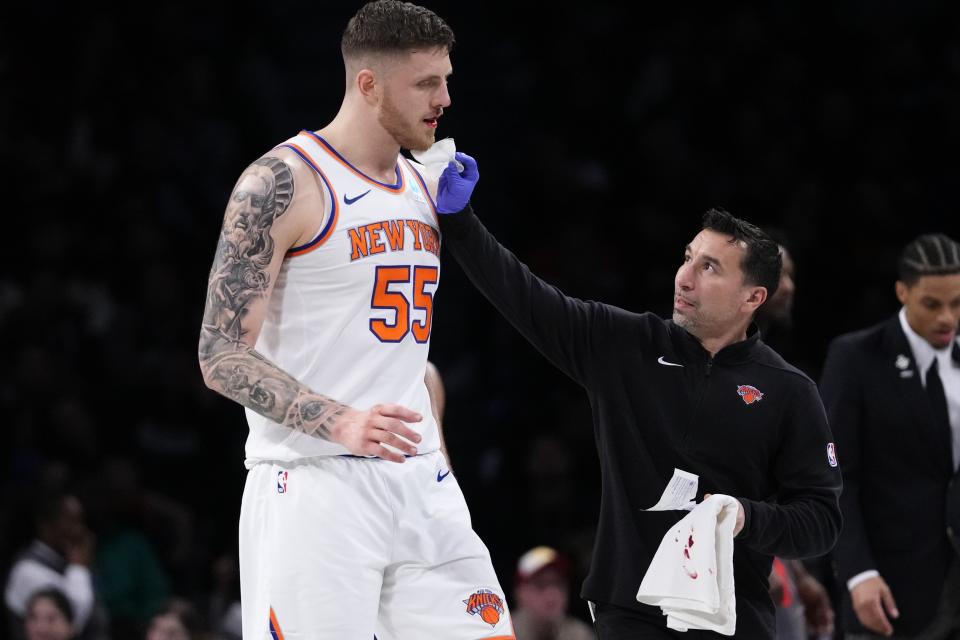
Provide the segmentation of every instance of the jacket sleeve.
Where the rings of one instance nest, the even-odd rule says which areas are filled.
[[[836,543],[842,523],[838,500],[842,486],[841,474],[832,451],[832,438],[823,406],[814,383],[804,378],[787,405],[781,425],[780,443],[774,460],[775,500],[767,501],[741,499],[745,513],[745,526],[737,540],[759,552],[786,558],[812,557],[828,552]]]
[[[458,214],[440,216],[443,245],[455,258],[472,283],[519,332],[552,363],[581,385],[585,385],[596,350],[593,340],[614,315],[614,308],[595,302],[589,302],[570,297],[537,277],[487,230],[469,207]]]
[[[842,465],[844,488],[840,501],[845,523],[838,542],[835,555],[841,584],[845,584],[850,578],[862,572],[877,568],[872,552],[860,507],[861,491],[861,440],[863,424],[862,406],[863,398],[860,382],[862,376],[857,373],[857,353],[854,342],[840,337],[831,344],[824,367],[821,386],[828,417],[837,440],[837,449]]]

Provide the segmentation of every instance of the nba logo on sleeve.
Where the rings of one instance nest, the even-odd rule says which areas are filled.
[[[287,487],[288,471],[284,470],[279,470],[277,477],[277,490],[278,494],[283,494],[287,492]]]
[[[831,467],[837,467],[838,463],[835,451],[835,446],[833,442],[827,443],[827,456],[828,462]]]

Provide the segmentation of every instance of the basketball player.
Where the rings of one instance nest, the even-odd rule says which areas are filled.
[[[211,274],[198,354],[207,386],[245,406],[250,430],[246,446],[248,474],[240,516],[240,563],[244,638],[396,639],[513,638],[509,614],[486,548],[472,530],[464,499],[440,450],[441,441],[424,380],[431,328],[433,298],[439,279],[437,209],[454,211],[465,206],[470,192],[427,186],[418,167],[400,156],[400,148],[425,149],[433,143],[438,121],[450,101],[447,85],[454,34],[445,22],[427,9],[407,3],[384,0],[364,5],[348,23],[341,44],[346,71],[346,93],[336,118],[318,132],[303,131],[254,162],[240,177],[231,195]]]

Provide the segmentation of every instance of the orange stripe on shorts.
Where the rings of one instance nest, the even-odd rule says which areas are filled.
[[[270,631],[272,636],[274,640],[284,640],[284,636],[277,620],[276,615],[274,611],[271,606],[269,613],[269,621]]]

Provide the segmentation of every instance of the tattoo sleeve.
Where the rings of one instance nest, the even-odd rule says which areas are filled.
[[[270,290],[269,268],[274,256],[274,241],[270,234],[274,221],[284,214],[293,198],[294,188],[293,174],[289,166],[278,158],[265,157],[252,164],[240,178],[230,198],[209,279],[207,298],[199,344],[199,362],[207,385],[227,397],[282,425],[322,439],[330,440],[330,427],[348,407],[325,396],[315,393],[254,350],[247,342],[248,330],[244,323],[252,304],[265,303]]]

